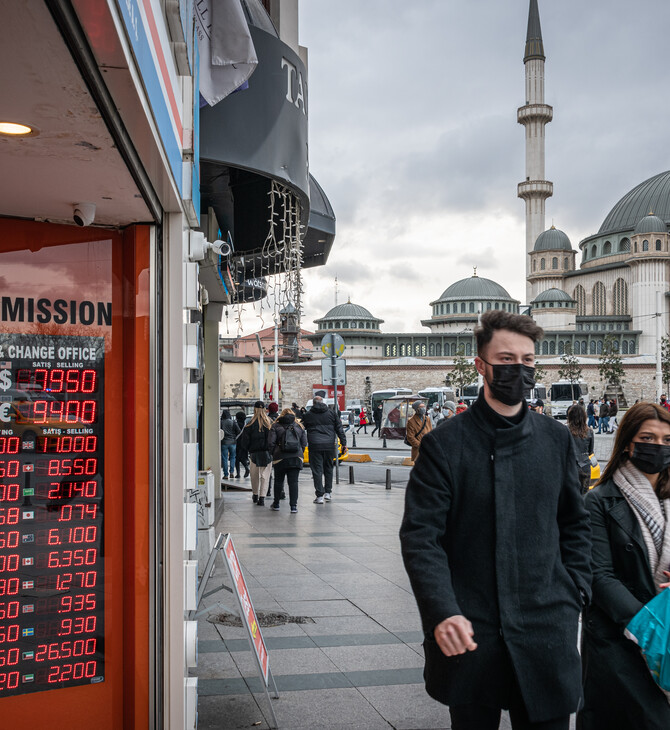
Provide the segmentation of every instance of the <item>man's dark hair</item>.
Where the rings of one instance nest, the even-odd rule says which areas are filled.
[[[542,338],[544,333],[543,329],[535,323],[533,319],[525,315],[515,314],[501,310],[490,310],[482,315],[479,323],[474,330],[478,353],[480,357],[496,331],[501,330],[508,330],[525,336],[536,342]]]

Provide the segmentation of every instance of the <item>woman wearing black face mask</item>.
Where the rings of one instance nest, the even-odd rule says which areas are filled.
[[[625,637],[624,630],[631,618],[670,583],[670,412],[655,404],[642,402],[634,405],[625,415],[618,429],[611,459],[599,483],[585,498],[591,521],[593,548],[592,556],[593,584],[593,602],[584,612],[582,653],[584,685],[584,706],[579,716],[577,727],[581,730],[630,730],[635,727],[650,730],[668,730],[670,726],[670,693],[665,693],[654,681],[637,645]]]

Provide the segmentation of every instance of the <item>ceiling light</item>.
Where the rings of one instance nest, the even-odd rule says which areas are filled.
[[[37,128],[22,124],[4,121],[0,121],[0,135],[14,137],[21,137],[34,136],[39,134],[39,130]]]

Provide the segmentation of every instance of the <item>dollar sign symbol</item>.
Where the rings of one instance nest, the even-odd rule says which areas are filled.
[[[0,371],[0,388],[4,391],[10,388],[12,384],[10,375],[10,371],[5,369],[5,370]]]

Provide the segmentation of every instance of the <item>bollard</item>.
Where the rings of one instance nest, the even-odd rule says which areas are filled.
[[[354,433],[352,433],[352,448],[356,448],[356,434]]]
[[[383,447],[381,448],[387,448],[386,436],[384,436],[383,439]]]
[[[390,469],[386,469],[386,489],[389,490],[391,489],[391,471]]]
[[[355,484],[354,469],[354,467],[350,465],[349,468],[349,483],[351,484]]]

